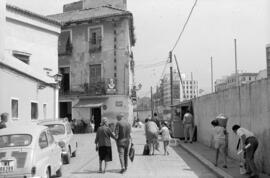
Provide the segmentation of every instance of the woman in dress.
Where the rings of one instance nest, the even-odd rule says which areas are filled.
[[[99,171],[100,173],[104,173],[106,172],[107,164],[108,162],[112,161],[112,155],[111,142],[110,138],[112,137],[112,138],[116,139],[114,135],[108,125],[108,121],[107,118],[103,117],[101,121],[101,124],[96,133],[96,137],[95,142],[96,146],[96,150],[98,150],[99,156]],[[104,169],[102,172],[102,164],[103,160],[105,163]]]

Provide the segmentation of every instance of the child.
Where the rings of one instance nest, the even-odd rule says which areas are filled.
[[[224,163],[223,168],[227,168],[227,164],[226,151],[225,135],[225,131],[224,127],[219,126],[219,124],[217,120],[213,120],[211,123],[211,124],[214,128],[214,140],[215,144],[216,154],[215,166],[218,166],[219,151],[223,156],[224,158]]]
[[[170,139],[171,139],[169,130],[166,123],[164,121],[161,125],[161,129],[160,131],[164,147],[164,155],[169,155],[169,153],[167,149],[167,148],[169,144]]]

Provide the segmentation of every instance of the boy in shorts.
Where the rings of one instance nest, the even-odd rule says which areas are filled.
[[[227,163],[226,150],[225,135],[225,131],[224,127],[219,126],[219,124],[217,120],[213,120],[211,123],[211,125],[215,128],[213,129],[214,133],[214,140],[216,152],[216,155],[215,166],[218,166],[218,162],[219,154],[220,153],[222,154],[224,159],[224,163],[223,168],[227,168]]]

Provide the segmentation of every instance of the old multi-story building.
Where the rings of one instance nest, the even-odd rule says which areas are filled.
[[[62,31],[59,40],[58,52],[59,56],[59,69],[63,76],[62,85],[60,95],[60,117],[68,117],[71,119],[83,119],[87,124],[92,117],[97,128],[100,122],[101,116],[107,116],[113,122],[117,114],[122,113],[130,120],[133,118],[133,106],[130,97],[130,91],[133,85],[134,65],[133,55],[131,49],[135,42],[133,22],[133,17],[131,12],[127,11],[126,6],[126,0],[86,0],[64,5],[64,13],[48,16],[51,18],[62,22]]]
[[[237,84],[235,74],[232,74],[232,75],[225,77],[222,78],[215,81],[215,90],[216,92],[233,87],[235,87]],[[256,80],[258,73],[240,73],[238,74],[239,80],[239,85],[246,84]]]
[[[58,37],[60,33],[60,23],[56,21],[40,15],[12,5],[7,5],[1,0],[0,21],[1,25],[0,36],[0,80],[1,84],[0,91],[0,113],[5,112],[9,113],[11,120],[32,120],[58,117],[58,85],[54,77],[58,77],[58,58],[57,51]]]

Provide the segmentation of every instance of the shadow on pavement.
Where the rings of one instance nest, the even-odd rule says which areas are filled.
[[[101,174],[101,175],[104,173],[99,173],[99,171],[97,170],[83,170],[85,171],[77,172],[72,172],[72,174],[76,175],[91,174]],[[105,172],[107,173],[111,173],[120,174],[120,169],[110,169]]]
[[[199,164],[202,166],[195,165],[193,160],[194,160],[193,156],[189,154],[189,153],[177,146],[171,146],[171,147],[175,152],[176,153],[181,157],[190,168],[186,168],[185,170],[189,171],[193,171],[198,177],[199,178],[209,178],[207,174],[202,174],[201,170],[199,170],[203,168],[201,167],[207,168],[211,173],[215,174],[217,178],[218,178],[220,177],[213,172],[207,167],[202,164]],[[198,162],[200,161],[198,160],[197,160]],[[193,159],[190,158],[192,157]]]

